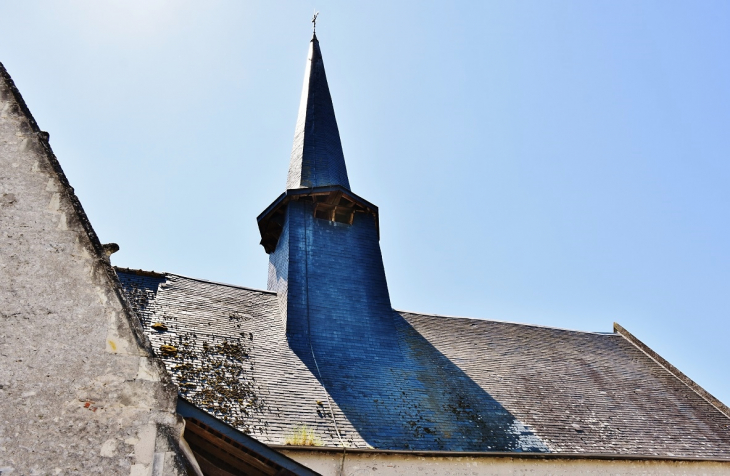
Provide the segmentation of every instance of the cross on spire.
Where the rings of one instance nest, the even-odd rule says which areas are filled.
[[[316,12],[316,10],[311,21],[313,25],[313,33],[316,33],[316,23],[319,12]]]

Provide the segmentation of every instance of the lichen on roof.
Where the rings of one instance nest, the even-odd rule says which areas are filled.
[[[278,313],[275,293],[200,281],[171,274],[157,277],[119,271],[120,278],[155,347],[168,344],[179,349],[176,355],[163,357],[182,395],[200,408],[269,444],[282,444],[303,424],[321,438],[322,446],[389,449],[459,451],[529,451],[704,458],[730,458],[730,419],[621,335],[581,332],[487,320],[445,317],[405,312],[395,314],[398,353],[406,364],[389,361],[364,335],[360,348],[363,365],[360,375],[347,369],[353,364],[322,359],[324,382],[312,370],[312,364],[292,351]],[[164,322],[169,329],[161,333],[150,328],[153,322]],[[371,379],[390,379],[388,385],[373,386]],[[464,441],[465,434],[477,435]],[[340,373],[348,378],[333,378]]]

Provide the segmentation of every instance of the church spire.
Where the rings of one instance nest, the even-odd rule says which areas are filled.
[[[318,40],[315,33],[310,43],[302,93],[287,181],[287,189],[294,189],[338,185],[350,190],[349,182],[337,124]]]

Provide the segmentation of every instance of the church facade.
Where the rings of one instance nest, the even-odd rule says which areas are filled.
[[[497,321],[401,312],[392,308],[380,249],[378,208],[351,189],[318,38],[310,41],[301,101],[285,190],[257,217],[263,250],[269,255],[268,288],[261,290],[173,274],[111,267],[109,257],[115,247],[100,244],[47,142],[4,69],[2,88],[0,214],[3,226],[0,286],[4,336],[0,379],[4,422],[0,432],[0,472],[76,474],[357,474],[494,474],[528,472],[559,474],[724,474],[730,470],[730,410],[616,323],[612,333],[585,332]],[[64,443],[68,431],[75,441]]]

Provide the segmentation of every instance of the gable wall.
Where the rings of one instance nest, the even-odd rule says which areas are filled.
[[[137,331],[117,291],[115,274],[101,255],[101,247],[49,147],[46,134],[40,131],[4,69],[0,64],[0,473],[22,474],[152,474],[178,474],[182,472],[175,447],[182,428],[175,413],[176,391],[160,364],[154,359],[145,337]]]

